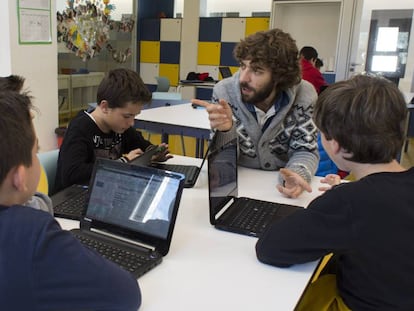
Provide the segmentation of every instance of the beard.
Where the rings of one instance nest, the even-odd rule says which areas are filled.
[[[273,91],[275,86],[273,82],[274,81],[269,81],[264,87],[258,90],[251,87],[245,82],[240,82],[240,87],[241,97],[243,101],[252,104],[256,104],[262,102],[270,96]],[[253,93],[249,95],[243,94],[242,89],[243,88],[247,89]]]

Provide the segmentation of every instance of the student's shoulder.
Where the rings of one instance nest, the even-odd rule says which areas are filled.
[[[35,232],[43,230],[48,223],[54,223],[55,221],[51,214],[45,211],[35,209],[31,207],[18,205],[14,205],[4,210],[2,214],[2,221],[3,225],[11,226],[15,228],[20,228],[19,231],[20,233],[24,234],[25,232],[30,235],[30,232]]]
[[[72,132],[85,132],[90,133],[90,131],[96,127],[95,123],[89,115],[85,111],[81,111],[71,120],[68,126],[67,131]]]
[[[295,99],[295,103],[298,105],[306,106],[307,105],[313,105],[316,101],[318,96],[316,91],[314,87],[311,83],[307,81],[302,79],[299,84],[288,90],[288,93],[290,97],[294,97]]]
[[[81,125],[90,124],[88,123],[93,123],[93,121],[87,112],[82,110],[70,121],[69,126],[70,127]]]

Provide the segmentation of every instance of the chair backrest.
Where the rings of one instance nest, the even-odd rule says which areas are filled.
[[[40,162],[44,169],[45,170],[48,182],[48,195],[50,196],[54,194],[55,193],[54,188],[56,174],[58,157],[59,153],[59,149],[55,149],[50,151],[39,153],[38,152],[38,157]]]
[[[157,85],[156,92],[168,92],[170,87],[170,80],[166,77],[155,77],[155,78],[157,81]]]

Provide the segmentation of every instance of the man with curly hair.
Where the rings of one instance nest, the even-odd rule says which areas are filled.
[[[191,102],[198,105],[206,107],[212,129],[216,131],[215,143],[221,146],[237,135],[239,143],[239,164],[248,167],[266,170],[276,170],[287,168],[281,172],[277,189],[286,196],[296,198],[305,190],[310,192],[311,188],[309,184],[316,171],[319,160],[317,145],[317,130],[312,120],[313,106],[317,98],[317,93],[311,84],[301,79],[301,74],[298,51],[295,41],[290,35],[279,29],[273,29],[266,31],[261,31],[247,37],[236,45],[233,54],[240,64],[240,70],[231,77],[223,80],[216,84],[213,91],[213,100],[218,102],[213,104],[195,99]]]

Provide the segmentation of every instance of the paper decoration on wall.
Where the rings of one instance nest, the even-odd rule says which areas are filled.
[[[118,31],[131,32],[134,26],[134,22],[131,15],[119,22],[111,20],[110,14],[115,8],[114,4],[110,4],[110,0],[68,0],[66,9],[61,13],[57,11],[57,38],[58,42],[64,42],[67,48],[85,61],[94,57],[105,47],[110,47],[109,50],[113,59],[118,62],[125,62],[127,57],[131,55],[129,47],[125,52],[115,51],[109,43],[109,31],[112,30]]]

